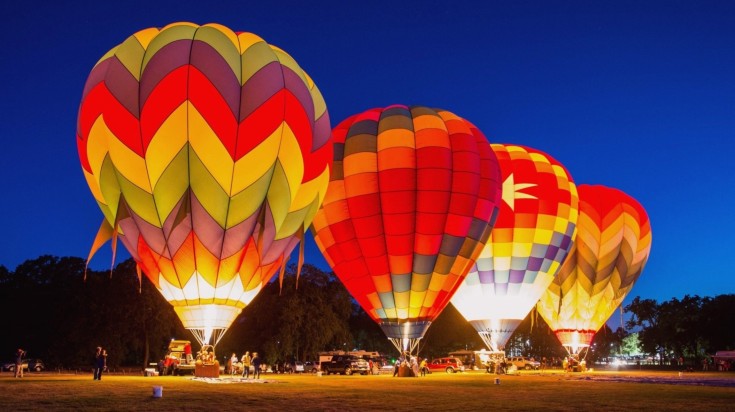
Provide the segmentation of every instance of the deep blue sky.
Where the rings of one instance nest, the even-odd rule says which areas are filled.
[[[250,31],[289,52],[318,84],[327,102],[333,126],[351,114],[373,107],[401,103],[445,108],[475,123],[492,142],[522,144],[546,151],[567,166],[576,182],[617,187],[640,201],[652,220],[653,244],[650,261],[627,301],[636,296],[665,300],[687,294],[706,296],[735,292],[732,258],[735,254],[733,201],[735,196],[735,1],[487,1],[386,1],[155,1],[91,1],[63,5],[58,1],[2,2],[3,30],[0,91],[1,141],[0,264],[11,270],[24,261],[45,254],[86,257],[102,217],[83,179],[75,144],[75,122],[83,85],[90,69],[105,52],[138,30],[177,21],[218,22],[238,31]],[[307,262],[327,267],[311,239],[306,244]],[[110,266],[109,246],[94,259],[91,267],[101,270]],[[130,256],[123,252],[116,263]]]

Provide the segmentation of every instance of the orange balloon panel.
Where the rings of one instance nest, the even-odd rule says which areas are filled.
[[[443,309],[481,250],[489,235],[500,200],[501,186],[497,159],[481,132],[470,123],[447,111],[422,107],[392,106],[368,111],[348,118],[334,129],[335,153],[333,172],[325,201],[313,221],[312,230],[317,244],[337,275],[361,306],[382,326],[388,337],[420,338],[428,325]],[[408,323],[424,325],[409,333],[404,326]]]
[[[642,271],[649,256],[652,237],[649,219],[643,207],[633,198],[619,190],[601,186],[579,185],[578,189],[579,197],[579,215],[575,244],[555,279],[537,304],[537,309],[564,345],[575,350],[588,346],[594,334],[609,318],[632,288]]]

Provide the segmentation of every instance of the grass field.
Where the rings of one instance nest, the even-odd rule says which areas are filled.
[[[515,376],[497,375],[474,372],[453,374],[437,373],[418,378],[395,378],[389,375],[367,376],[261,375],[263,383],[243,382],[225,377],[208,382],[185,377],[155,377],[108,375],[101,381],[93,381],[91,373],[83,375],[45,373],[28,373],[24,379],[14,379],[10,373],[0,374],[0,408],[4,411],[31,410],[55,411],[60,410],[89,411],[162,411],[175,410],[198,411],[271,410],[283,411],[415,410],[460,411],[493,410],[597,411],[665,410],[672,411],[706,410],[711,411],[735,410],[735,374],[694,372],[679,377],[677,372],[611,372],[563,373],[559,371],[525,372]],[[153,386],[163,386],[162,398],[153,398]]]

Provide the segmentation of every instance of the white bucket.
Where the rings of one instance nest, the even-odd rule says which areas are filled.
[[[322,377],[322,373],[323,375],[322,371],[317,371],[316,373],[317,377]]]
[[[500,383],[500,378],[495,378],[494,383],[497,385],[501,384]]]
[[[683,372],[678,372],[678,375],[680,378],[683,377]]]
[[[162,386],[153,386],[153,395],[151,395],[155,398],[161,398],[162,396]]]

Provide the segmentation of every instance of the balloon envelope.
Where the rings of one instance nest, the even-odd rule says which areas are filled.
[[[579,216],[575,244],[559,273],[537,304],[538,313],[542,316],[564,346],[573,354],[589,346],[594,335],[609,318],[627,295],[642,272],[649,255],[652,237],[649,219],[643,207],[630,196],[619,190],[602,186],[579,185],[578,189],[579,195]]]
[[[571,247],[578,215],[578,198],[576,186],[568,172],[559,162],[541,151],[523,146],[492,144],[492,148],[498,158],[503,181],[502,205],[492,233],[479,257],[453,297],[451,302],[465,318],[473,325],[490,349],[496,351],[501,350],[517,326],[528,314],[554,278]]]
[[[397,105],[369,110],[349,118],[334,129],[335,153],[334,166],[327,197],[314,220],[312,228],[316,242],[329,264],[353,296],[400,350],[415,345],[446,305],[477,256],[489,235],[500,198],[499,172],[496,158],[483,134],[469,122],[445,110]]]
[[[78,118],[77,143],[84,176],[105,218],[102,230],[117,235],[143,271],[175,309],[185,327],[193,331],[199,340],[207,343],[213,333],[220,336],[284,262],[309,225],[326,192],[332,156],[329,119],[324,100],[315,84],[288,54],[251,33],[236,33],[218,24],[175,23],[161,29],[149,28],[136,33],[104,55],[92,70],[85,85]]]

